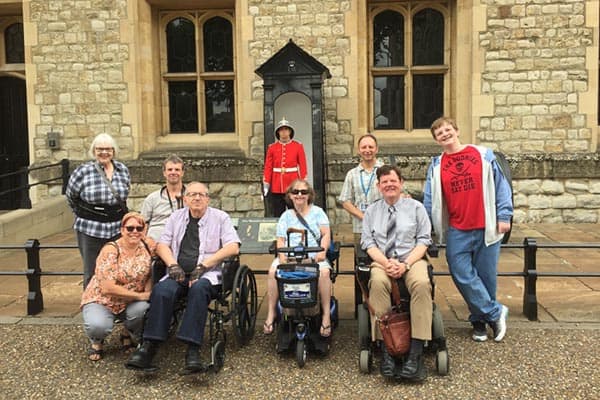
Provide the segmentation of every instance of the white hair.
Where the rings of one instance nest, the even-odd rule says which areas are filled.
[[[110,135],[106,133],[101,133],[96,136],[92,142],[88,151],[88,155],[93,159],[95,158],[95,151],[94,153],[96,147],[103,147],[101,145],[106,145],[106,147],[111,147],[114,149],[113,154],[113,158],[116,158],[119,152],[119,148],[117,143],[114,138]]]

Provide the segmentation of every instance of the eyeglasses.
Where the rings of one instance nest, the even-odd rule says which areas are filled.
[[[96,152],[101,153],[112,153],[114,150],[114,148],[110,147],[100,148],[102,147],[96,147],[95,150]]]
[[[302,195],[307,195],[309,194],[309,190],[307,189],[295,189],[291,190],[291,193],[295,195],[301,194]]]
[[[208,193],[194,192],[189,192],[185,194],[188,197],[193,198],[197,197],[202,198],[208,198]]]
[[[143,231],[145,227],[143,226],[125,226],[125,229],[129,232],[133,232],[135,229],[137,232],[141,232]]]

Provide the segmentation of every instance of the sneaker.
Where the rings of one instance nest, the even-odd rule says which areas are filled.
[[[485,322],[479,321],[474,321],[476,322],[472,322],[473,329],[472,338],[474,341],[479,342],[484,342],[488,339],[486,326]]]
[[[495,341],[498,342],[502,341],[506,333],[507,327],[506,321],[508,317],[509,310],[506,306],[502,305],[501,313],[499,318],[497,321],[491,322],[489,324],[493,331]]]

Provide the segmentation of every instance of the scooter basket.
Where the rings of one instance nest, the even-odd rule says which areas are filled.
[[[319,269],[318,265],[289,265],[283,264],[278,267],[276,275],[279,293],[279,300],[283,308],[305,308],[314,307],[318,302],[318,285]]]

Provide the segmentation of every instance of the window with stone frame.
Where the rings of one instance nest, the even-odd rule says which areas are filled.
[[[448,13],[447,2],[427,2],[409,1],[407,2],[374,2],[369,4],[370,38],[370,50],[369,54],[371,99],[371,126],[373,130],[413,131],[419,129],[428,129],[433,121],[444,114],[448,107],[448,94],[444,92],[450,87],[449,80],[448,52],[449,46],[447,34]]]
[[[0,34],[3,38],[0,42],[0,70],[5,71],[24,72],[25,61],[24,52],[24,42],[23,25],[21,21],[14,18],[13,16],[9,18],[0,18]]]
[[[161,13],[162,39],[161,48],[163,52],[161,66],[162,71],[164,116],[166,131],[171,134],[188,133],[208,134],[213,133],[235,133],[235,99],[234,40],[234,25],[233,12],[214,12],[196,11],[198,12]]]

